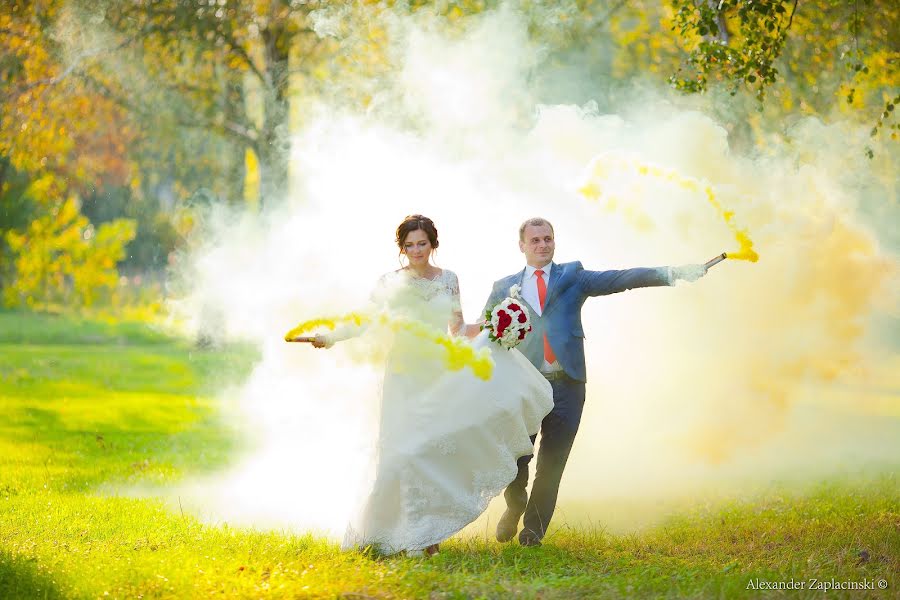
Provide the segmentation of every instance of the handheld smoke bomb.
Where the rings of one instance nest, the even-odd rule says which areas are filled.
[[[708,269],[718,264],[727,258],[727,253],[723,252],[723,253],[710,260],[703,265]]]

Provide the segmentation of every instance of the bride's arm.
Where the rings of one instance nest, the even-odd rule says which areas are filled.
[[[329,332],[316,335],[312,345],[317,348],[331,348],[335,343],[356,337],[362,335],[369,326],[366,324],[346,324],[340,326]]]
[[[449,328],[451,335],[458,336],[464,336],[470,338],[476,337],[481,332],[481,323],[469,324],[465,323],[463,316],[461,311],[455,311],[449,323]]]
[[[472,338],[476,337],[480,333],[481,327],[481,323],[469,324],[465,323],[461,307],[459,286],[458,279],[455,274],[452,275],[450,289],[453,300],[453,310],[450,321],[448,325],[451,335]]]
[[[316,348],[331,348],[335,343],[360,336],[368,329],[369,325],[366,323],[356,322],[358,323],[346,323],[337,327],[332,331],[321,334],[317,334],[312,344]],[[379,306],[384,303],[384,290],[386,286],[386,279],[389,274],[386,274],[379,279],[369,298],[369,306],[363,313],[374,314]]]

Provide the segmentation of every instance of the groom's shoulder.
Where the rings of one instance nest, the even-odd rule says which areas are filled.
[[[509,281],[513,281],[521,275],[522,271],[517,271],[517,272],[510,274],[499,279],[495,281],[495,285],[505,283]]]
[[[574,273],[580,270],[583,270],[583,266],[581,261],[570,261],[572,262],[561,263],[557,263],[556,267],[560,269],[564,273]]]

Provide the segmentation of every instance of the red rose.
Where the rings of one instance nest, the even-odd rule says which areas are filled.
[[[523,329],[519,333],[518,338],[520,341],[524,339],[526,335],[527,331]]]
[[[519,314],[518,321],[520,323],[525,323],[527,320],[527,318],[524,312],[522,312]]]
[[[498,327],[497,331],[495,335],[501,338],[506,329],[512,322],[512,317],[505,311],[502,310],[498,312]]]
[[[522,308],[518,305],[514,303],[510,303],[508,306],[509,309],[515,311],[520,311],[521,309]]]

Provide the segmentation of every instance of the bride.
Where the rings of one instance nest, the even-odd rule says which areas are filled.
[[[485,382],[468,370],[448,371],[436,348],[409,333],[395,333],[388,354],[381,400],[381,413],[373,483],[353,521],[348,525],[343,548],[372,547],[381,553],[436,554],[439,543],[474,521],[517,475],[517,458],[533,453],[531,438],[553,406],[551,385],[518,350],[507,350],[490,341],[478,325],[465,325],[461,309],[458,278],[452,271],[434,266],[429,259],[439,244],[435,223],[420,214],[406,217],[396,230],[396,242],[409,265],[380,278],[372,301],[393,314],[474,338],[472,344],[477,348],[489,347],[494,363],[493,376]],[[316,337],[312,345],[324,349],[361,331],[337,331]]]

